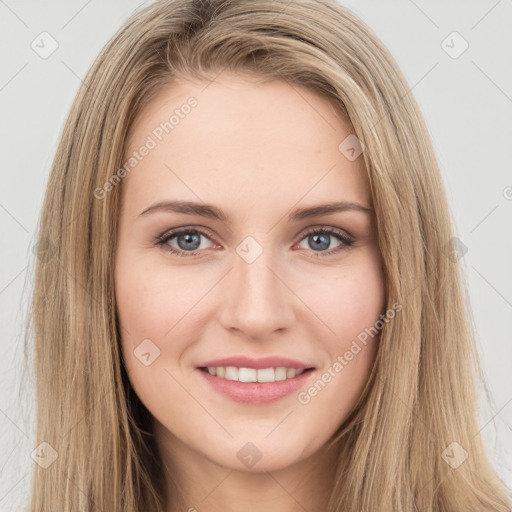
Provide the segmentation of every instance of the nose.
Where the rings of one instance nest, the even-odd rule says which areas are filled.
[[[225,329],[252,340],[264,340],[269,338],[278,331],[284,332],[293,325],[295,320],[294,307],[300,301],[294,296],[291,285],[286,282],[286,276],[282,268],[271,256],[271,251],[264,250],[255,261],[249,262],[236,254],[234,260],[234,266],[224,280],[222,293],[225,298],[220,316],[221,323]]]

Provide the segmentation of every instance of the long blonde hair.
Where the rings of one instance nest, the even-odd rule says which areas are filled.
[[[248,73],[305,87],[328,99],[347,119],[364,147],[363,155],[369,179],[386,282],[387,304],[401,303],[401,313],[383,327],[373,372],[357,405],[329,442],[339,455],[334,487],[329,499],[329,512],[432,512],[505,511],[511,508],[510,495],[488,460],[478,430],[477,384],[482,378],[473,335],[470,307],[452,242],[452,221],[436,159],[421,114],[397,65],[379,40],[351,11],[332,0],[162,0],[136,11],[103,49],[82,83],[66,122],[51,171],[40,219],[39,244],[30,325],[34,346],[34,370],[37,388],[37,444],[47,442],[59,455],[49,467],[34,466],[30,511],[90,512],[94,511],[163,512],[167,501],[161,461],[151,434],[151,417],[129,384],[120,349],[121,328],[117,318],[113,276],[122,181],[99,199],[96,193],[123,164],[127,138],[137,116],[159,91],[184,75],[211,82],[223,70]]]

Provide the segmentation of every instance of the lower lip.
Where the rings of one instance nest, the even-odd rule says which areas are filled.
[[[237,381],[233,381],[210,375],[208,372],[198,369],[199,372],[208,383],[218,392],[237,402],[257,404],[277,401],[285,397],[298,390],[310,376],[313,370],[307,370],[296,377],[280,381],[265,383],[245,383]]]

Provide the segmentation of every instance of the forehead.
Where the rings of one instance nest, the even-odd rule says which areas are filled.
[[[140,210],[150,203],[167,196],[178,199],[209,202],[225,206],[229,204],[243,206],[293,205],[300,201],[355,201],[370,205],[369,187],[362,157],[351,162],[338,148],[351,132],[351,126],[343,120],[329,100],[305,88],[282,81],[272,81],[236,75],[224,75],[210,83],[182,79],[160,91],[137,119],[130,132],[124,161],[132,160],[137,152],[139,156],[122,184],[124,199]],[[141,159],[142,146],[150,147]]]

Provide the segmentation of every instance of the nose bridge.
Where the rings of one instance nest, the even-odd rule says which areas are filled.
[[[257,338],[267,336],[276,330],[288,327],[293,324],[293,313],[292,294],[282,282],[280,267],[275,260],[272,249],[265,249],[253,239],[241,243],[234,258],[234,267],[230,273],[225,284],[228,288],[222,317],[224,328],[242,330],[248,337]]]

